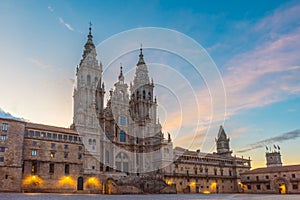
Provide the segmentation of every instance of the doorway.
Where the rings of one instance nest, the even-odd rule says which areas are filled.
[[[77,190],[83,190],[83,177],[79,177],[77,181]]]

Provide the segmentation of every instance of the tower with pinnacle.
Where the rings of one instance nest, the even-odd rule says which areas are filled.
[[[76,86],[74,89],[73,97],[74,101],[73,118],[73,126],[76,131],[81,135],[86,148],[83,165],[85,173],[98,173],[100,168],[98,160],[100,159],[100,148],[99,139],[101,134],[101,130],[96,113],[96,107],[99,114],[103,114],[104,90],[104,86],[101,82],[102,69],[102,65],[97,59],[97,55],[95,47],[93,40],[91,24],[90,23],[88,38],[86,43],[84,47],[82,58],[79,64],[76,68]],[[96,103],[96,98],[97,96],[97,106]]]
[[[217,148],[217,154],[225,156],[231,157],[232,151],[230,149],[230,140],[227,136],[223,127],[224,126],[220,126],[218,135],[216,141],[215,139]]]

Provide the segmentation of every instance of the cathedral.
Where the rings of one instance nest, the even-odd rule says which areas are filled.
[[[124,77],[121,65],[119,75],[116,77],[117,81],[114,85],[114,89],[109,91],[109,99],[104,107],[105,84],[102,78],[103,65],[97,59],[97,55],[90,26],[88,37],[80,63],[76,70],[77,84],[74,90],[74,114],[72,127],[82,136],[85,146],[87,150],[84,159],[83,167],[85,173],[98,173],[114,171],[130,174],[136,174],[152,172],[170,164],[172,160],[172,143],[170,135],[166,141],[162,132],[162,128],[157,119],[157,101],[153,94],[154,84],[149,78],[147,66],[143,57],[142,47],[141,49],[136,66],[135,76],[129,89]],[[164,151],[170,152],[165,155]]]
[[[88,36],[80,62],[76,69],[76,83],[73,95],[73,122],[70,128],[64,128],[29,122],[14,118],[0,118],[0,192],[36,192],[117,194],[133,193],[137,194],[154,193],[229,193],[244,191],[240,174],[247,172],[251,167],[251,160],[234,156],[230,147],[230,139],[221,125],[216,140],[216,152],[208,153],[198,150],[194,151],[179,147],[173,148],[173,144],[170,134],[165,137],[157,116],[158,103],[154,93],[155,85],[148,73],[148,68],[141,47],[137,60],[134,77],[128,86],[125,79],[121,65],[115,80],[114,88],[107,91],[102,77],[103,69],[101,61],[97,60],[97,54],[90,26]]]

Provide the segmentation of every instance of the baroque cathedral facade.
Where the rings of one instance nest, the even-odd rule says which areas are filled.
[[[153,94],[154,84],[149,78],[147,66],[143,57],[143,52],[141,47],[134,78],[128,89],[128,86],[123,75],[122,66],[120,68],[120,74],[116,77],[117,81],[109,92],[109,98],[105,107],[104,102],[106,92],[102,76],[103,68],[102,63],[97,60],[97,55],[90,28],[88,39],[84,47],[84,51],[79,65],[76,70],[77,84],[74,90],[74,114],[72,127],[82,136],[87,151],[84,157],[83,166],[85,173],[100,173],[113,171],[137,174],[152,172],[170,164],[172,160],[172,143],[170,135],[166,141],[162,132],[162,128],[157,119],[157,101]],[[170,152],[167,154],[163,151]]]
[[[170,134],[165,138],[157,116],[158,103],[154,93],[154,83],[149,77],[147,65],[141,47],[137,60],[134,79],[129,85],[125,82],[122,65],[113,88],[107,92],[102,76],[103,66],[97,59],[97,55],[90,27],[87,41],[84,47],[82,58],[76,69],[76,84],[73,95],[74,105],[73,123],[70,128],[65,128],[27,122],[19,119],[0,118],[0,191],[29,192],[94,193],[113,194],[136,193],[230,193],[243,191],[239,175],[250,170],[252,160],[233,156],[230,147],[230,141],[222,125],[216,139],[217,152],[208,153],[186,149],[179,147],[174,148]],[[108,100],[104,101],[107,94]]]

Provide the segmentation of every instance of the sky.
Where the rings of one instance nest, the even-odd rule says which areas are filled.
[[[1,116],[12,115],[33,122],[66,127],[72,123],[72,96],[75,84],[75,70],[80,61],[87,37],[90,20],[92,24],[93,40],[97,47],[98,59],[105,64],[103,74],[107,92],[117,80],[121,61],[124,68],[125,80],[128,84],[133,77],[141,42],[144,48],[144,53],[150,76],[154,79],[156,93],[159,104],[159,114],[164,132],[170,132],[175,146],[210,152],[215,151],[214,140],[217,136],[219,126],[223,125],[226,132],[231,139],[231,146],[234,155],[251,157],[253,167],[265,167],[265,146],[272,147],[279,144],[284,164],[300,164],[300,159],[296,152],[300,150],[300,34],[300,3],[296,1],[234,1],[154,1],[35,1],[29,0],[25,1],[1,0],[0,5],[0,88],[1,92],[0,105]],[[128,49],[132,50],[123,55],[116,53]],[[110,54],[117,55],[113,60],[107,61]],[[165,33],[160,35],[155,35],[157,30]]]

